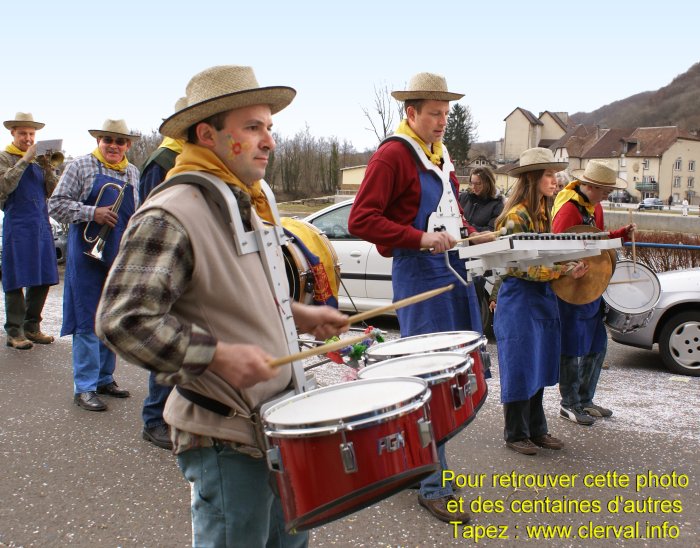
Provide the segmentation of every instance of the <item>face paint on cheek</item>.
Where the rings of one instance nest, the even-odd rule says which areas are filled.
[[[228,135],[229,147],[229,158],[232,158],[240,154],[244,151],[250,148],[249,143],[245,142],[236,141],[231,135]]]

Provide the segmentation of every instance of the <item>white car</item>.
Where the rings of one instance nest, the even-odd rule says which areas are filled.
[[[368,310],[391,303],[393,296],[391,277],[392,259],[380,256],[375,245],[351,235],[348,230],[348,219],[353,200],[350,199],[325,208],[303,219],[324,232],[333,246],[339,259],[341,272],[341,285],[339,291],[339,309],[352,312]]]

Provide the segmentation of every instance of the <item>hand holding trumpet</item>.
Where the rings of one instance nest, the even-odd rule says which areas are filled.
[[[94,212],[94,216],[93,221],[100,225],[107,225],[113,228],[116,226],[118,219],[118,215],[112,209],[112,205],[106,206],[97,207]]]

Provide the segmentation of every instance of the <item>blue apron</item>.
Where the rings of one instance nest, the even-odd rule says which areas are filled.
[[[68,247],[64,288],[62,336],[71,334],[94,333],[95,315],[104,284],[110,267],[116,256],[123,232],[135,208],[133,192],[130,183],[102,174],[102,166],[100,163],[100,172],[95,176],[90,196],[82,203],[93,206],[102,187],[107,183],[116,183],[121,187],[129,185],[125,190],[124,197],[118,213],[118,223],[108,234],[103,253],[104,262],[83,254],[95,245],[84,242],[85,223],[71,224],[69,228]],[[100,206],[113,204],[118,195],[118,190],[108,186],[100,199]],[[88,233],[91,238],[97,235],[103,226],[93,222]]]
[[[494,325],[499,361],[502,403],[528,400],[543,387],[554,385],[558,382],[560,350],[560,326],[557,299],[548,282],[537,282],[525,280],[511,276],[505,276],[499,290]]]
[[[558,305],[561,322],[561,354],[568,356],[584,356],[591,353],[597,353],[605,351],[607,340],[607,334],[602,319],[602,299],[600,297],[591,303],[580,305],[573,305],[558,298]]]
[[[47,208],[43,173],[40,167],[31,162],[24,172],[16,188],[7,198],[4,209],[2,260],[2,285],[5,292],[12,291],[20,288],[47,285],[54,285],[58,283],[58,274],[55,247]]]
[[[402,337],[446,331],[471,331],[482,332],[480,309],[473,283],[466,287],[446,268],[444,254],[433,254],[410,249],[393,249],[392,275],[393,297],[395,301],[432,289],[454,283],[456,289],[424,301],[399,309],[397,313]],[[416,228],[425,232],[429,216],[436,210],[442,195],[442,183],[435,173],[422,170],[419,175],[421,187],[419,210],[412,225]],[[449,253],[451,266],[466,280],[467,275],[464,260],[460,260],[456,252]]]

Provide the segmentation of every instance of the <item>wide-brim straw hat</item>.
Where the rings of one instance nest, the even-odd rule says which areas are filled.
[[[41,129],[46,125],[43,123],[35,122],[33,118],[32,113],[17,112],[14,120],[9,120],[3,122],[4,127],[8,129],[12,129],[16,127],[30,127],[36,129]]]
[[[195,75],[189,82],[186,89],[187,106],[167,118],[159,128],[160,134],[177,139],[184,139],[189,127],[216,114],[239,108],[264,104],[269,105],[272,114],[279,112],[291,103],[297,93],[293,88],[285,86],[260,87],[252,68],[248,66],[224,65],[209,68]]]
[[[587,165],[585,169],[572,170],[572,177],[583,183],[599,187],[619,189],[627,189],[627,182],[617,176],[616,171],[608,166],[603,162],[592,160]]]
[[[399,91],[392,91],[390,95],[399,101],[416,100],[425,100],[452,101],[461,99],[465,95],[463,94],[448,91],[447,84],[445,77],[437,74],[426,72],[422,72],[413,76],[409,82],[407,90]]]
[[[524,150],[521,154],[518,166],[508,171],[508,175],[513,176],[532,171],[552,169],[556,171],[564,170],[568,166],[568,162],[555,161],[553,153],[550,149],[539,147]]]
[[[133,141],[140,139],[140,135],[130,133],[125,120],[121,119],[116,120],[110,119],[106,119],[101,129],[97,129],[89,130],[89,134],[94,137],[97,138],[105,136],[117,137],[123,137]]]

